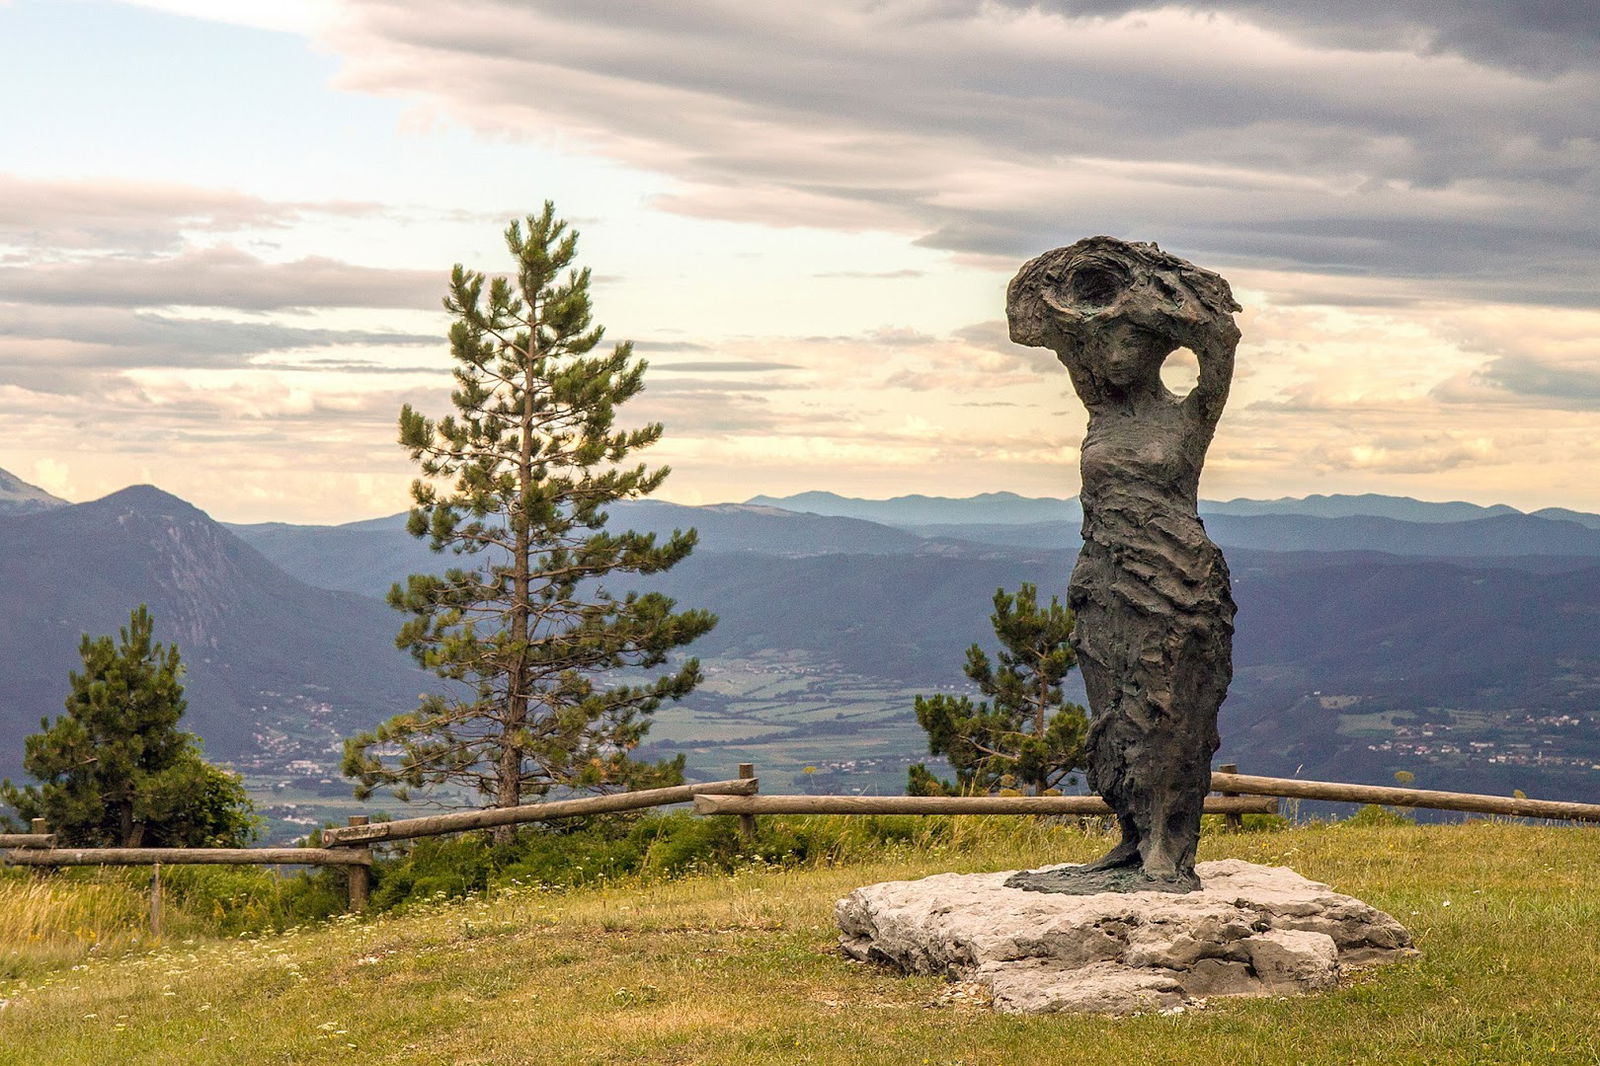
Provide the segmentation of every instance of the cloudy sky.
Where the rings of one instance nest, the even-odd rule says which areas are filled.
[[[402,510],[412,470],[393,436],[400,404],[445,413],[450,369],[439,302],[451,264],[501,269],[505,221],[552,198],[581,231],[600,323],[650,358],[647,391],[622,413],[667,424],[654,458],[675,467],[663,496],[692,504],[819,488],[857,495],[1073,494],[1083,413],[1051,353],[1010,346],[1002,324],[1004,283],[1026,257],[1093,233],[1151,241],[1230,277],[1243,304],[1239,376],[1201,487],[1207,498],[1363,491],[1600,511],[1600,6],[1572,0],[1141,3],[1137,0],[187,0],[0,0],[0,466],[74,501],[149,480],[228,520],[344,521]]]

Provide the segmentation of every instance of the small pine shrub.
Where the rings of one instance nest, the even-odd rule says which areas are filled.
[[[1367,804],[1358,809],[1353,815],[1338,824],[1359,827],[1406,826],[1416,824],[1414,816],[1397,809],[1376,804]]]

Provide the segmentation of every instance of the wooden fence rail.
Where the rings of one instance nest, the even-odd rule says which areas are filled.
[[[141,866],[157,864],[367,866],[373,862],[370,853],[354,849],[298,848],[125,848],[35,849],[12,849],[0,858],[13,865],[40,866]]]
[[[0,834],[0,849],[9,848],[49,848],[54,847],[57,837],[53,834],[31,834]]]
[[[1213,789],[1234,793],[1409,807],[1575,821],[1600,821],[1600,805],[1392,787],[1287,779],[1238,774],[1213,773],[1211,780]]]
[[[758,791],[758,779],[749,778],[622,793],[596,797],[454,813],[323,830],[322,841],[325,847],[336,847],[443,834],[477,829],[660,806],[690,801],[699,795],[751,795]]]
[[[1004,815],[1037,814],[1108,815],[1112,810],[1099,796],[982,796],[960,797],[890,796],[753,795],[745,796],[705,795],[695,797],[695,812],[706,815],[825,814]],[[1269,798],[1239,797],[1206,797],[1204,812],[1224,814],[1276,813],[1277,801]]]

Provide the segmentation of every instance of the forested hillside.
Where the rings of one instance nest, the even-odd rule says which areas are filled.
[[[1600,799],[1600,556],[1571,553],[1600,534],[1575,521],[1505,513],[1450,522],[1418,505],[1428,522],[1372,516],[1229,515],[1207,520],[1227,549],[1239,605],[1235,684],[1222,712],[1223,756],[1261,772],[1382,781],[1404,768],[1431,785]],[[90,503],[0,518],[0,634],[12,665],[0,679],[0,773],[16,774],[22,737],[59,708],[81,632],[113,632],[137,602],[149,603],[162,638],[179,641],[189,668],[190,727],[204,735],[214,756],[238,761],[256,783],[297,779],[331,796],[348,794],[335,771],[338,738],[406,708],[431,681],[392,646],[399,619],[378,597],[409,572],[460,564],[404,534],[399,516],[335,527],[221,526],[185,502],[146,485]],[[1006,544],[979,537],[927,536],[851,516],[805,514],[764,504],[700,507],[649,502],[615,507],[611,524],[655,531],[697,527],[702,546],[670,574],[640,584],[720,615],[720,624],[691,650],[706,662],[708,682],[681,704],[662,709],[649,744],[653,754],[688,753],[692,773],[714,777],[741,760],[765,765],[772,781],[805,787],[893,790],[925,749],[910,707],[916,693],[960,685],[964,648],[990,639],[987,604],[995,589],[1034,581],[1045,594],[1063,593],[1076,550],[1075,528],[1060,526],[1048,547]],[[1338,530],[1332,543],[1409,545],[1419,552],[1264,550],[1259,545],[1302,546],[1304,529]],[[1566,554],[1474,554],[1498,545],[1569,549]],[[944,503],[922,501],[909,519],[949,513]],[[1030,518],[1029,507],[1010,501],[1011,517]],[[1530,530],[1522,541],[1494,530]]]

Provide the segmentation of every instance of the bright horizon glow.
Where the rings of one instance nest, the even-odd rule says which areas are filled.
[[[414,470],[394,437],[402,402],[436,417],[449,411],[443,285],[451,264],[503,269],[502,226],[550,198],[583,234],[580,258],[595,271],[596,320],[651,361],[645,393],[619,412],[619,423],[664,422],[663,442],[639,458],[674,469],[658,498],[704,504],[825,489],[846,496],[1074,495],[1084,414],[1051,353],[1010,346],[1002,322],[1005,283],[1026,257],[1093,232],[1152,240],[1230,278],[1244,306],[1238,376],[1200,490],[1210,500],[1363,493],[1600,512],[1600,66],[1598,38],[1509,9],[1466,17],[1415,2],[1267,18],[1245,0],[1215,0],[1191,10],[1128,1],[1125,15],[1077,18],[1016,3],[638,4],[389,0],[13,0],[0,11],[0,411],[13,429],[0,449],[0,467],[75,502],[150,482],[227,521],[335,524],[404,511]]]

